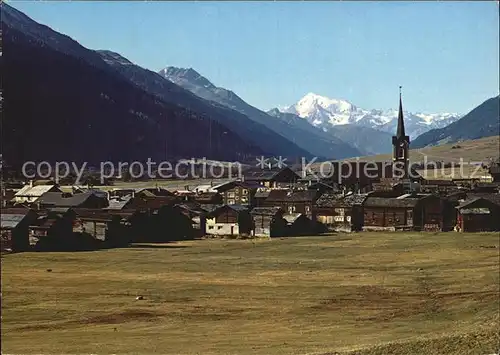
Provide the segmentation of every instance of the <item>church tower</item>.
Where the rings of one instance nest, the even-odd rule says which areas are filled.
[[[409,150],[410,138],[405,133],[404,121],[402,104],[401,91],[401,85],[399,88],[399,108],[397,130],[396,135],[392,137],[393,151],[393,163],[397,166],[398,170],[403,168],[403,176],[400,175],[399,177],[404,178],[409,178]]]

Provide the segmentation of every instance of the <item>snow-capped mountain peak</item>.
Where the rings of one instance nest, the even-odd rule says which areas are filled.
[[[306,119],[313,125],[325,130],[337,125],[353,124],[361,126],[373,128],[391,133],[396,130],[398,110],[394,109],[385,110],[375,109],[368,110],[359,108],[348,101],[343,99],[333,99],[310,92],[300,99],[296,104],[286,107],[277,107],[281,112],[297,114],[300,117]],[[413,138],[431,129],[443,127],[459,119],[461,115],[450,113],[434,113],[430,114],[422,113],[413,113],[404,111],[407,132]]]

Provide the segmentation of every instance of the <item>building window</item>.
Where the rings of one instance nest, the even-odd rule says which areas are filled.
[[[243,195],[247,195],[248,194],[248,190],[246,189],[242,189],[242,193]]]
[[[223,228],[222,226],[217,226],[218,231],[219,230]]]
[[[234,198],[235,196],[235,195],[234,191],[230,191],[232,192],[228,192],[228,197],[230,198]]]
[[[306,212],[310,212],[310,207],[309,206],[305,206],[305,210]]]
[[[234,199],[229,199],[228,202],[229,205],[231,205],[235,203]]]
[[[209,230],[213,230],[214,226],[208,226]]]

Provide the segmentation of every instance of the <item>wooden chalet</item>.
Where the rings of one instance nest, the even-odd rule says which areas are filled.
[[[73,224],[75,220],[75,214],[74,209],[61,207],[54,208],[38,211],[38,218],[30,224],[29,228],[30,232],[30,245],[38,250],[74,250],[77,246],[77,242],[74,238],[73,231]]]
[[[456,208],[458,212],[457,221],[457,230],[463,232],[479,232],[500,231],[500,205],[493,202],[485,198],[480,197],[464,201],[458,206]]]
[[[192,226],[194,237],[201,237],[205,235],[206,227],[206,216],[209,212],[200,205],[196,203],[191,203],[183,203],[175,205],[174,208],[186,217],[190,219]]]
[[[441,231],[443,223],[442,215],[443,205],[440,197],[433,195],[412,195],[408,194],[397,197],[378,197],[368,196],[363,204],[363,230],[368,231],[386,230],[387,231],[406,230],[429,231]]]
[[[286,235],[287,229],[287,221],[283,218],[284,212],[283,208],[277,207],[255,207],[250,212],[253,220],[253,224],[252,235],[258,237],[280,237]]]
[[[320,194],[318,190],[295,190],[297,191],[289,190],[280,189],[276,190],[271,190],[266,199],[262,202],[263,207],[281,207],[286,213],[290,214],[301,213],[305,215],[311,220],[313,217],[313,206]]]
[[[127,245],[132,239],[130,227],[130,216],[115,214],[111,211],[92,209],[76,209],[75,211],[76,217],[73,226],[73,232],[89,235],[96,240],[107,243],[105,245],[114,247]]]
[[[251,168],[244,171],[243,172],[242,182],[251,183],[262,185],[269,188],[288,187],[294,186],[301,177],[298,174],[288,167],[284,167],[280,169],[276,168],[267,169]]]
[[[215,209],[207,215],[206,226],[206,234],[210,235],[227,236],[250,235],[251,233],[253,222],[248,208],[241,205],[224,205]]]
[[[316,216],[316,220],[322,224],[327,231],[344,231],[348,232],[361,230],[363,223],[363,211],[362,204],[369,194],[353,194],[351,193],[347,195],[335,193],[324,193],[316,202],[314,208],[314,215]]]
[[[1,210],[0,217],[1,250],[2,252],[9,251],[16,252],[29,250],[29,226],[37,217],[36,212],[30,209],[22,208],[10,208]]]
[[[234,181],[230,181],[219,185],[213,186],[213,189],[217,191],[222,197],[222,203],[230,205],[237,204],[251,206],[253,202],[253,198],[258,189],[263,186],[258,183],[254,182]]]

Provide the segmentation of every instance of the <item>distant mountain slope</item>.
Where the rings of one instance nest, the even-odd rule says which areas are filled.
[[[463,140],[469,140],[492,136],[500,134],[500,128],[499,105],[500,96],[489,99],[474,109],[459,120],[443,128],[429,131],[421,135],[411,143],[411,148],[423,148],[423,147],[455,142]]]
[[[303,149],[318,157],[335,158],[341,158],[359,155],[360,153],[357,149],[337,138],[324,133],[322,130],[312,126],[305,120],[300,120],[284,121],[281,119],[274,119],[264,112],[248,104],[232,91],[223,88],[217,87],[207,79],[191,68],[187,69],[172,67],[167,67],[158,73],[172,82],[190,91],[201,98],[214,102],[237,111],[247,116],[256,122],[262,124],[296,144]]]
[[[295,104],[287,107],[280,108],[280,111],[294,114],[306,119],[314,126],[324,129],[328,129],[333,126],[350,124],[360,126],[373,128],[393,134],[396,131],[398,111],[395,109],[384,110],[374,109],[369,110],[360,108],[345,100],[339,99],[332,99],[312,93],[308,93]],[[436,113],[432,114],[416,113],[405,111],[405,124],[407,133],[413,138],[431,129],[444,127],[460,118],[460,115],[451,113]]]
[[[329,132],[333,134],[362,151],[364,155],[371,155],[391,152],[393,148],[392,145],[392,134],[369,127],[358,126],[353,124],[348,124],[346,125],[339,125],[331,128]]]
[[[165,102],[177,105],[202,114],[203,118],[210,118],[224,125],[252,144],[273,155],[280,155],[286,157],[306,157],[310,158],[312,154],[263,125],[255,122],[243,114],[215,102],[210,102],[201,98],[166,79],[157,73],[143,68],[134,64],[119,54],[105,50],[96,51],[115,73]],[[209,136],[209,130],[206,131],[207,137]]]
[[[349,124],[344,125],[339,125],[326,128],[317,133],[327,139],[340,140],[355,148],[358,152],[347,157],[386,153],[391,151],[392,147],[391,139],[392,135],[388,133],[371,128]],[[274,117],[277,117],[290,124],[293,124],[305,130],[309,129],[318,131],[318,129],[309,124],[306,120],[294,114],[281,112],[277,108],[268,111],[268,114]]]
[[[0,60],[5,101],[3,107],[5,116],[2,121],[2,156],[13,165],[21,164],[27,161],[63,161],[88,162],[93,165],[103,161],[144,161],[148,158],[158,161],[169,159],[206,156],[214,159],[233,160],[268,153],[243,139],[223,125],[203,118],[200,113],[166,103],[147,93],[118,75],[95,53],[81,46],[67,37],[38,24],[6,4],[1,3],[3,55]],[[207,133],[210,129],[215,140],[211,141]]]

